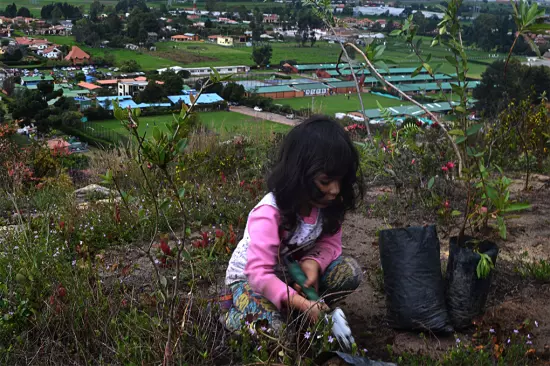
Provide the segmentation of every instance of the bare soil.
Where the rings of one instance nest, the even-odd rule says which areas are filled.
[[[550,260],[550,190],[544,187],[541,181],[533,180],[533,190],[527,193],[521,193],[522,181],[514,182],[513,189],[517,198],[531,203],[533,208],[507,221],[509,237],[506,241],[494,238],[500,248],[499,257],[493,278],[491,291],[488,301],[486,313],[480,321],[509,334],[525,320],[537,321],[540,326],[533,329],[533,345],[544,365],[550,358],[550,285],[538,283],[532,280],[522,278],[515,270],[520,255],[527,250],[530,258]],[[359,346],[368,348],[371,358],[388,359],[387,345],[392,345],[394,352],[398,353],[405,352],[427,354],[433,357],[439,356],[455,344],[455,337],[437,337],[433,335],[398,331],[390,329],[385,320],[385,299],[381,282],[379,250],[376,235],[377,230],[387,228],[389,223],[377,218],[367,218],[362,213],[356,212],[347,217],[343,234],[344,254],[352,256],[358,260],[362,266],[365,274],[365,280],[357,291],[351,295],[340,304],[347,316]],[[442,259],[444,263],[448,253],[448,237],[440,233]],[[405,226],[422,225],[426,223],[423,218],[412,215],[410,221],[401,223]],[[372,190],[366,200],[374,200],[377,195],[389,190],[385,187]],[[464,341],[471,337],[473,331],[456,335]]]

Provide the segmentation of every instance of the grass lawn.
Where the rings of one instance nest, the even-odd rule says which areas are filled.
[[[157,44],[157,53],[164,58],[177,61],[183,66],[215,66],[238,65],[252,65],[254,64],[251,58],[252,48],[243,46],[235,47],[226,47],[206,42],[163,42]],[[336,62],[340,49],[338,45],[325,42],[318,42],[312,47],[298,47],[295,42],[286,42],[282,43],[271,43],[273,49],[273,53],[270,64],[275,65],[284,60],[293,59],[300,63],[323,63]]]
[[[294,98],[276,100],[275,103],[284,105],[287,104],[296,109],[303,108],[311,108],[312,102],[313,99],[313,110],[317,112],[321,112],[332,116],[336,113],[343,112],[359,111],[361,109],[359,99],[356,94],[351,94],[350,99],[341,94],[326,97],[322,96]],[[380,96],[368,93],[364,93],[362,94],[365,110],[378,108],[377,101],[384,107],[407,105],[410,103],[396,99],[382,97]]]
[[[289,130],[289,126],[284,125],[268,121],[259,120],[253,117],[234,112],[200,112],[199,114],[202,124],[206,127],[224,135],[239,133],[250,136],[260,136],[272,132],[285,132]],[[139,129],[140,133],[147,131],[150,133],[155,125],[164,128],[164,124],[171,121],[173,117],[172,115],[153,116],[141,117]],[[90,127],[98,127],[112,130],[116,132],[125,134],[127,133],[125,129],[118,120],[114,119],[90,122]]]

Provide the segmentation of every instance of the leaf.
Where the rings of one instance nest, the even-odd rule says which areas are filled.
[[[390,36],[400,36],[402,34],[402,30],[398,29],[393,30],[390,34]]]
[[[160,276],[160,283],[165,289],[167,286],[167,280],[165,276]]]
[[[162,211],[166,211],[168,209],[171,202],[170,199],[166,198],[167,199],[164,199],[162,203],[159,205],[159,209]]]
[[[445,56],[445,58],[453,67],[457,67],[458,66],[458,62],[457,62],[456,58],[450,55],[446,55],[448,56]]]
[[[495,203],[498,199],[498,193],[496,189],[492,186],[490,185],[486,185],[486,192],[487,196],[491,201],[495,201]]]
[[[456,138],[455,143],[458,144],[464,143],[466,141],[467,137],[463,136],[460,136]]]
[[[418,75],[421,71],[422,70],[422,66],[420,66],[416,69],[415,69],[411,75],[412,78],[413,76],[413,78]]]
[[[524,210],[529,209],[532,207],[530,204],[526,203],[511,203],[513,204],[509,204],[506,208],[501,211],[504,212],[512,212]]]
[[[462,213],[460,211],[456,210],[452,210],[451,215],[452,217],[456,217],[462,215]]]
[[[160,130],[156,125],[153,130],[153,137],[156,141],[160,141],[161,139],[161,132]]]
[[[433,75],[433,71],[431,67],[428,63],[426,63],[426,62],[422,64],[423,68],[427,70],[427,72],[431,75]]]
[[[449,135],[460,136],[464,136],[464,132],[462,130],[458,129],[454,129],[452,130],[448,131]]]
[[[460,106],[456,106],[455,109],[457,112],[461,113],[465,113],[466,111],[466,110],[463,106],[459,105]]]
[[[507,234],[507,230],[506,225],[502,216],[497,216],[497,226],[499,230],[499,235],[500,235],[502,239],[506,240]]]
[[[470,126],[466,131],[466,135],[469,136],[476,134],[483,126],[483,124],[477,124]]]
[[[432,188],[435,182],[435,177],[431,177],[429,181],[428,182],[427,188],[430,189]]]
[[[178,192],[178,195],[180,199],[184,199],[185,195],[185,188],[180,188]]]

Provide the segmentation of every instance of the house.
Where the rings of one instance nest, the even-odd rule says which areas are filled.
[[[47,58],[50,59],[60,59],[62,55],[62,51],[61,51],[56,44],[45,49],[37,51],[37,54]]]
[[[279,16],[276,14],[263,14],[263,23],[277,23],[279,20]]]
[[[129,43],[125,45],[125,48],[128,49],[135,51],[139,49],[139,46],[132,44]]]
[[[25,76],[21,77],[21,85],[22,85],[28,88],[29,87],[38,85],[39,82],[43,81],[49,83],[53,83],[54,80],[52,76],[48,75],[44,76]]]
[[[53,26],[46,28],[41,28],[36,30],[36,34],[45,35],[59,35],[63,36],[68,35],[67,31],[65,27],[60,25],[55,25],[57,26]]]
[[[85,52],[78,47],[76,46],[72,46],[72,49],[64,59],[67,61],[69,61],[74,65],[78,65],[85,64],[90,62],[90,56]]]
[[[82,88],[87,89],[90,91],[94,90],[99,89],[102,87],[91,83],[90,83],[82,81],[77,84],[77,85]]]
[[[199,36],[197,34],[187,33],[183,35],[175,35],[171,37],[171,40],[177,42],[181,42],[198,41],[200,40]]]
[[[148,83],[147,81],[134,81],[136,80],[128,81],[127,80],[123,81],[121,80],[118,84],[118,91],[117,95],[120,96],[135,96],[145,89]]]
[[[207,38],[209,42],[217,43],[217,39],[220,37],[223,37],[220,35],[210,35],[212,36],[208,36]]]
[[[386,26],[386,20],[384,19],[376,19],[375,22],[376,23],[380,24],[381,28],[385,28]]]
[[[59,24],[65,28],[67,34],[73,33],[72,32],[73,25],[72,20],[61,20],[60,19]]]
[[[233,46],[233,38],[231,37],[225,36],[221,36],[217,38],[217,44],[223,46]]]
[[[170,69],[176,72],[182,71],[184,70],[189,72],[193,76],[208,76],[212,72],[210,68],[205,66],[202,67],[184,68],[177,66],[168,68],[158,69],[159,74]],[[220,74],[248,73],[250,70],[249,66],[240,65],[238,66],[220,66],[212,67]]]

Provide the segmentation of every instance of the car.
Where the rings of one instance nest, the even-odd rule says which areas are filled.
[[[261,112],[262,112],[262,108],[261,108],[257,106],[255,108],[254,106],[254,111]]]
[[[294,119],[294,114],[287,114],[286,117],[288,119],[292,119],[290,120]]]

